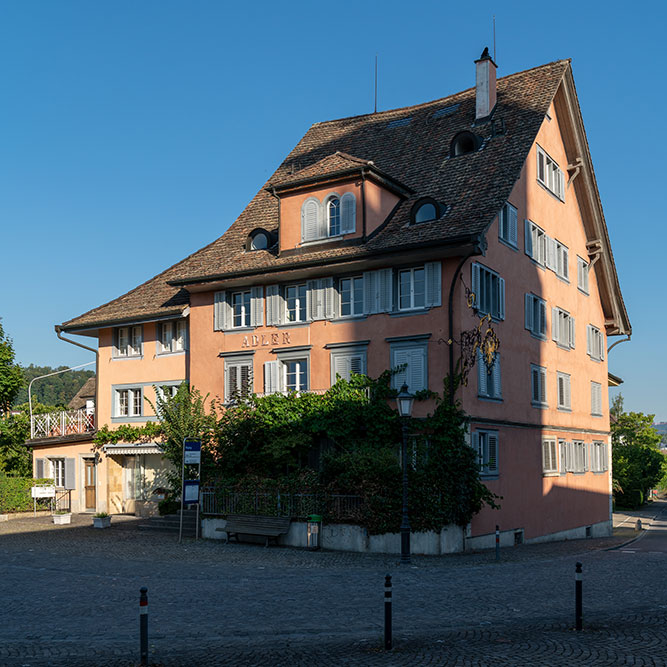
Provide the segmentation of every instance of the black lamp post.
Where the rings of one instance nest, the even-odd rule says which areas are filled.
[[[410,543],[411,531],[408,514],[408,470],[407,441],[408,421],[411,416],[414,397],[408,390],[408,385],[404,383],[397,397],[398,411],[402,421],[402,460],[403,484],[402,520],[400,529],[401,535],[401,564],[410,564]]]

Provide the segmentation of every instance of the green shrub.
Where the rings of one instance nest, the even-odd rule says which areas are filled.
[[[166,515],[173,514],[177,513],[180,509],[180,502],[176,500],[170,498],[166,498],[158,503],[158,510],[160,515]]]
[[[44,479],[36,480],[32,478],[24,477],[9,477],[0,473],[0,513],[7,513],[27,511],[33,509],[33,500],[31,494],[31,487],[37,484],[47,484],[53,481],[49,479]]]

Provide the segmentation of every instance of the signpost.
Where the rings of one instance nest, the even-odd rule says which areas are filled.
[[[201,472],[201,439],[195,438],[184,438],[183,445],[182,482],[181,505],[179,535],[179,544],[182,540],[183,516],[183,511],[185,506],[196,505],[196,539],[198,539],[199,531],[199,492]],[[197,476],[191,479],[189,474],[186,480],[186,466],[197,466],[196,472],[191,472]]]
[[[51,485],[45,486],[33,486],[31,489],[31,494],[33,499],[34,507],[34,517],[36,517],[36,500],[39,498],[49,498],[54,499],[56,495],[56,491],[55,486]]]

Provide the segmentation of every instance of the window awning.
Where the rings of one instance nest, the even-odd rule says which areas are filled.
[[[161,447],[154,443],[149,443],[145,444],[132,445],[124,444],[110,444],[103,446],[103,451],[108,455],[132,455],[163,454],[163,451]]]

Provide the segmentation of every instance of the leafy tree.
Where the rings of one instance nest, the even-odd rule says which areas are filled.
[[[14,400],[20,389],[23,379],[23,375],[20,366],[14,363],[14,352],[12,340],[5,336],[4,330],[0,321],[0,416],[8,412]]]
[[[653,427],[654,416],[635,412],[618,412],[611,424],[612,441],[613,484],[616,501],[621,505],[634,507],[640,505],[646,497],[647,492],[658,484],[665,474],[666,469],[664,456],[658,449],[661,437]],[[619,405],[622,407],[622,398]]]
[[[60,409],[65,408],[69,402],[90,377],[94,376],[94,372],[89,370],[74,370],[43,378],[33,384],[32,393],[33,404],[37,401],[47,405],[52,405]],[[28,386],[31,380],[61,370],[65,370],[67,366],[52,367],[48,366],[35,366],[31,364],[23,369],[24,381],[14,401],[15,406],[28,402]]]

